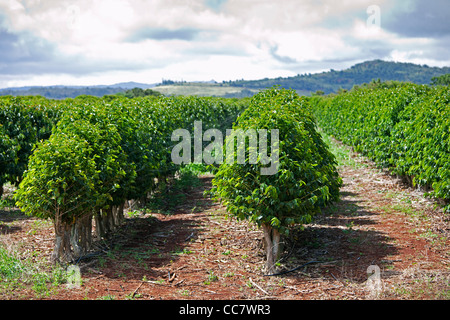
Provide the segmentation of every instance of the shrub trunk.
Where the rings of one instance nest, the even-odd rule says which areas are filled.
[[[68,262],[72,260],[73,256],[71,248],[71,233],[72,225],[65,222],[61,220],[59,212],[56,213],[54,224],[55,234],[54,250],[52,254],[51,259],[53,263],[58,263],[63,264]]]
[[[280,254],[280,234],[278,230],[273,228],[270,224],[263,224],[262,226],[264,234],[265,245],[266,257],[266,271],[269,275],[275,273],[275,265],[279,258]]]
[[[91,246],[92,242],[92,214],[88,214],[83,217],[76,220],[76,221],[72,226],[71,231],[71,235],[70,239],[73,250],[73,255],[77,258],[84,256],[89,250]]]

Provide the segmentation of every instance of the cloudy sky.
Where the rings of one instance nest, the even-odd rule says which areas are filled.
[[[250,79],[293,76],[299,74],[343,69],[362,61],[377,59],[424,64],[431,66],[450,66],[450,7],[448,0],[199,0],[0,0],[0,87],[36,85],[79,85],[110,84],[129,81],[157,83],[164,79],[193,81]]]

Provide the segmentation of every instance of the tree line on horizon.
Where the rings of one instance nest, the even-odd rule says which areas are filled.
[[[253,96],[256,89],[264,89],[276,86],[287,89],[292,89],[303,93],[308,92],[312,93],[319,92],[325,94],[336,93],[342,90],[349,90],[356,86],[370,83],[378,79],[382,82],[391,81],[410,82],[416,84],[447,85],[450,83],[450,67],[441,68],[407,63],[388,62],[380,60],[362,62],[344,70],[338,71],[331,69],[330,71],[314,74],[304,74],[286,78],[280,77],[271,79],[267,78],[259,80],[246,80],[224,81],[216,85],[221,86],[239,87],[244,88],[240,93],[226,94],[225,98],[239,98]],[[128,97],[140,97],[159,94],[154,90],[137,88],[130,89],[111,87],[75,87],[51,86],[49,87],[36,87],[20,89],[16,88],[0,89],[0,96],[8,95],[17,96],[34,96],[39,95],[51,99],[58,99],[73,98],[84,95],[100,97],[111,95],[122,95]],[[179,82],[163,79],[163,85],[188,85],[185,81]]]

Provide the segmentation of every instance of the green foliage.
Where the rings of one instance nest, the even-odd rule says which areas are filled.
[[[60,221],[70,224],[87,213],[91,213],[115,205],[119,205],[128,199],[137,199],[143,197],[156,188],[156,181],[163,181],[177,172],[178,167],[171,162],[171,148],[173,144],[170,138],[173,131],[179,128],[191,129],[195,120],[203,120],[204,128],[221,127],[232,122],[245,106],[236,100],[228,99],[186,97],[170,98],[163,97],[117,98],[104,100],[100,98],[86,96],[60,101],[55,107],[58,111],[56,116],[50,119],[58,119],[57,125],[50,123],[45,131],[48,137],[50,127],[53,133],[47,140],[43,140],[34,147],[39,132],[29,120],[27,114],[19,115],[13,112],[23,125],[15,130],[19,132],[27,130],[31,133],[27,156],[23,160],[23,180],[15,195],[18,206],[27,214]],[[15,136],[7,132],[11,131],[9,122],[1,122],[9,124],[0,126],[2,158],[12,157],[15,153]],[[41,99],[40,103],[45,106],[54,103],[49,100]],[[14,163],[10,161],[11,167],[14,168]]]
[[[93,96],[102,97],[106,95],[112,95],[124,93],[125,89],[118,87],[98,87],[94,86],[90,87],[77,87],[55,86],[35,86],[37,87],[32,87],[20,89],[15,88],[13,89],[0,89],[0,95],[28,96],[41,96],[50,99],[58,99],[75,98],[82,95],[89,96]]]
[[[259,162],[255,164],[249,164],[248,159],[250,144],[245,144],[247,159],[245,164],[231,164],[225,163],[220,166],[213,181],[214,186],[212,193],[216,199],[222,200],[228,211],[239,219],[246,219],[254,222],[259,225],[269,225],[283,233],[288,232],[288,228],[293,225],[309,223],[316,212],[323,206],[338,199],[341,181],[335,168],[336,163],[334,157],[328,150],[321,137],[315,130],[315,122],[309,108],[307,100],[298,96],[293,90],[275,89],[264,90],[252,99],[250,105],[238,119],[233,129],[256,129],[279,130],[279,145],[280,151],[278,172],[273,175],[262,175],[260,170],[263,165]]]
[[[202,121],[204,130],[223,127],[231,124],[245,107],[247,103],[233,99],[182,97],[147,96],[130,99],[121,96],[101,98],[90,96],[80,96],[74,99],[54,101],[39,97],[29,97],[21,98],[5,97],[0,100],[0,184],[9,181],[19,186],[14,196],[17,205],[26,214],[53,221],[55,228],[55,248],[52,258],[55,262],[68,261],[85,253],[91,241],[92,217],[96,219],[96,230],[100,237],[105,236],[119,224],[123,216],[120,209],[126,200],[137,199],[145,202],[149,194],[157,189],[157,184],[169,180],[180,168],[171,161],[171,150],[174,144],[171,139],[172,132],[182,127],[192,131],[195,121]]]
[[[427,94],[411,102],[403,111],[400,115],[402,121],[395,127],[393,144],[396,151],[398,160],[391,163],[392,171],[398,174],[410,176],[414,185],[421,186],[434,189],[431,194],[437,198],[450,200],[450,87],[438,87],[430,89]]]
[[[383,82],[388,81],[394,81],[409,82],[417,84],[429,84],[432,78],[448,73],[450,73],[450,67],[439,68],[437,67],[429,67],[425,65],[418,65],[410,63],[402,63],[390,62],[379,60],[374,60],[357,64],[347,69],[340,71],[331,69],[330,71],[314,74],[303,74],[292,77],[255,80],[244,80],[225,82],[228,86],[243,87],[250,89],[262,89],[278,85],[284,88],[288,88],[305,92],[313,92],[322,91],[326,94],[335,93],[340,89],[350,90],[356,85],[361,85],[365,83],[369,83],[375,79],[379,79]]]
[[[0,185],[8,181],[14,185],[18,185],[27,166],[29,157],[35,144],[42,139],[48,139],[52,129],[59,117],[59,112],[53,103],[41,97],[23,97],[17,98],[8,96],[0,98]]]
[[[0,244],[0,293],[13,294],[16,289],[28,286],[34,291],[37,299],[47,295],[59,285],[65,282],[67,278],[67,272],[59,266],[53,267],[49,270],[46,270],[40,265],[36,265],[36,259],[24,259],[19,256],[17,252],[9,250],[4,246]],[[39,264],[42,262],[38,261]]]
[[[130,98],[140,97],[151,96],[161,96],[162,94],[157,91],[156,91],[149,89],[134,88],[129,90],[128,90],[123,93],[124,96]]]
[[[198,175],[201,171],[199,171],[201,165],[187,165],[179,168],[177,177],[167,183],[159,183],[158,188],[153,193],[151,198],[145,206],[153,212],[158,212],[168,214],[172,214],[176,208],[186,202],[186,192],[191,189],[202,185],[201,181],[199,180]]]
[[[450,85],[450,73],[437,77],[433,77],[432,80],[431,84],[434,85],[441,85],[446,86]]]
[[[50,218],[54,220],[61,218],[66,221],[72,221],[97,205],[101,205],[101,195],[96,189],[99,178],[99,173],[96,169],[95,156],[93,149],[86,140],[79,140],[79,136],[60,133],[51,135],[50,139],[40,144],[30,158],[29,167],[19,188],[15,194],[16,203],[24,213],[45,219]]]
[[[450,116],[449,112],[450,91],[449,87],[432,87],[403,83],[399,83],[393,86],[378,86],[374,88],[362,88],[338,95],[327,97],[315,97],[311,99],[315,115],[322,129],[349,145],[354,146],[356,150],[368,156],[381,166],[387,168],[393,173],[410,179],[413,185],[433,190],[430,194],[436,197],[450,201],[450,173],[449,169],[450,151],[449,123]]]
[[[13,280],[19,278],[24,269],[23,264],[19,258],[9,253],[4,246],[0,245],[0,278],[5,279]]]

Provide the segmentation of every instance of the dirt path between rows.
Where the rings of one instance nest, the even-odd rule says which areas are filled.
[[[341,201],[325,211],[303,230],[295,230],[285,241],[285,251],[278,270],[289,270],[309,262],[317,261],[284,276],[264,277],[264,255],[262,245],[262,232],[254,226],[227,216],[224,208],[203,196],[203,191],[211,187],[211,176],[201,176],[203,185],[188,192],[187,201],[172,214],[145,213],[128,219],[103,254],[81,262],[82,286],[70,289],[63,285],[44,299],[251,299],[287,299],[291,300],[312,299],[450,299],[449,219],[418,191],[409,188],[399,181],[376,168],[373,164],[352,153],[352,164],[341,166],[339,170],[344,181]],[[50,256],[53,238],[51,225],[13,212],[2,211],[0,217],[7,225],[0,236],[0,240],[18,245],[22,251],[29,251],[42,256]],[[31,291],[23,290],[1,299],[35,299]]]

